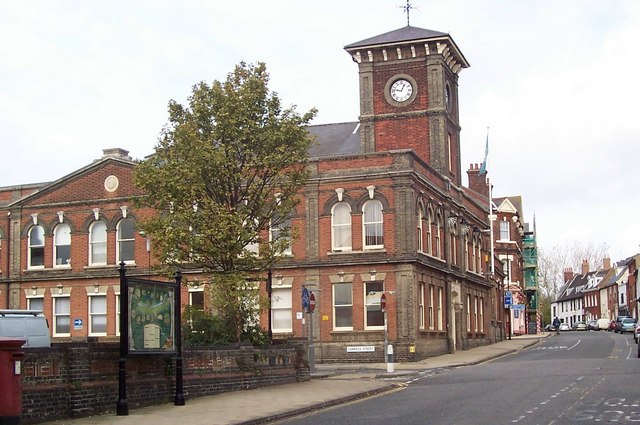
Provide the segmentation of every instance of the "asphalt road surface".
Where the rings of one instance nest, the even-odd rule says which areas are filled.
[[[584,332],[570,331],[554,335],[523,351],[479,365],[440,370],[428,370],[409,380],[405,377],[398,390],[375,397],[291,419],[280,423],[317,425],[356,424],[448,425],[457,424],[594,424],[613,423],[617,424],[640,423],[640,360],[632,334],[622,335],[609,332]]]

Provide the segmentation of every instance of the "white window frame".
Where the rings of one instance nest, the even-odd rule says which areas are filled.
[[[45,230],[43,226],[39,225],[34,225],[29,229],[28,236],[28,269],[41,269],[45,268],[45,259],[46,239]],[[38,245],[32,243],[32,235],[35,229],[38,228],[42,230],[42,244],[36,244]],[[42,264],[34,265],[32,264],[33,260],[33,256],[32,253],[34,249],[42,250]]]
[[[380,302],[381,296],[384,292],[384,283],[380,281],[363,281],[364,301],[364,330],[384,330],[384,313],[383,316],[383,320],[381,325],[369,325],[368,320],[368,308],[371,307],[375,311],[377,305],[377,310],[381,310]],[[379,284],[382,289],[371,294],[372,291],[367,291],[367,284]]]
[[[478,332],[479,330],[478,321],[479,301],[478,296],[474,296],[474,312],[473,310],[474,318],[473,316],[474,322],[474,332]]]
[[[353,282],[340,282],[332,284],[332,298],[333,320],[333,331],[349,331],[353,330]],[[350,292],[351,298],[351,302],[342,304],[336,304],[336,287],[339,285],[348,285],[351,290]],[[349,308],[351,312],[351,326],[337,326],[337,319],[336,308]]]
[[[71,229],[68,223],[60,223],[54,228],[53,237],[53,268],[71,268]],[[69,254],[68,263],[62,264],[57,264],[58,256],[58,252],[59,248],[64,247],[69,246]],[[60,231],[65,227],[68,231],[68,245],[63,244],[61,240],[59,240],[65,236]]]
[[[433,254],[433,231],[432,227],[434,223],[433,213],[429,208],[426,215],[427,219],[427,236],[426,234],[427,248],[426,252],[429,256]]]
[[[52,310],[53,322],[52,326],[53,330],[53,337],[70,337],[72,324],[71,323],[71,302],[70,295],[52,295]],[[69,332],[58,332],[58,317],[68,317],[69,323]],[[69,311],[65,314],[61,314],[57,312],[57,308],[58,304],[62,300],[66,300],[68,303]]]
[[[114,311],[115,315],[115,334],[116,336],[120,336],[120,294],[119,289],[120,288],[116,289],[115,300],[115,307]]]
[[[423,252],[424,246],[423,223],[423,216],[422,207],[420,204],[418,207],[418,218],[416,232],[417,230],[417,251],[419,252]]]
[[[280,281],[276,280],[276,285],[272,284],[271,305],[271,317],[272,333],[276,334],[293,333],[293,303],[292,282],[288,282],[284,280]],[[287,321],[287,326],[281,327],[277,327],[276,314],[285,317],[285,321]]]
[[[510,241],[510,224],[508,220],[504,220],[500,221],[500,241]]]
[[[429,317],[429,322],[428,324],[429,330],[435,330],[436,318],[435,311],[436,313],[435,304],[435,300],[434,296],[435,290],[435,286],[433,285],[429,285],[429,303],[428,307],[429,313],[428,311]]]
[[[466,299],[466,329],[468,333],[471,332],[471,297],[468,293]]]
[[[423,331],[426,327],[425,312],[425,283],[421,282],[419,285],[418,306],[419,314],[419,329]]]
[[[484,298],[480,296],[479,307],[479,332],[484,333],[484,306],[483,308],[484,302]]]
[[[36,295],[34,296],[28,296],[26,297],[27,303],[27,309],[29,310],[33,310],[40,311],[44,312],[44,296],[40,295]],[[32,306],[32,304],[33,300],[39,300],[41,305],[41,308],[36,308]]]
[[[376,199],[370,199],[363,206],[362,223],[363,249],[365,250],[384,249],[384,213],[382,203]],[[375,205],[379,206],[379,217],[374,217],[371,221],[367,221],[367,211]],[[382,243],[370,244],[367,243],[367,238],[370,233],[370,237],[376,239],[377,243],[379,238]],[[375,231],[371,234],[372,229]]]
[[[89,266],[97,266],[106,265],[108,261],[108,244],[107,227],[106,223],[102,220],[98,220],[93,222],[90,226],[89,231]],[[104,247],[104,262],[94,261],[94,252],[97,245],[100,245]],[[95,231],[95,227],[101,223],[104,227],[104,241],[95,241],[94,238],[98,233]]]
[[[108,331],[108,307],[107,294],[98,292],[99,293],[92,293],[88,294],[88,300],[87,307],[88,311],[89,331],[88,336],[106,336]],[[94,328],[94,318],[103,317],[105,329],[104,332],[95,332],[93,328]],[[97,311],[92,311],[94,298],[95,299],[99,297],[104,299],[104,311],[96,312]]]
[[[438,259],[443,257],[442,241],[442,227],[441,216],[440,214],[436,214],[435,222],[436,226],[435,247],[435,255]]]
[[[291,228],[291,219],[287,218],[277,226],[273,226],[270,222],[269,231],[269,242],[272,242],[279,237],[282,227],[287,227]],[[285,249],[280,255],[292,256],[292,243],[291,238],[289,238],[287,247]]]
[[[347,252],[352,251],[352,215],[351,206],[346,202],[339,202],[332,206],[331,215],[332,237],[332,251],[345,251]],[[348,216],[348,220],[340,221],[342,217],[338,214],[336,214],[336,209],[346,207]],[[337,236],[338,231],[343,232],[348,236],[344,242],[344,245],[339,244],[339,239]]]
[[[133,243],[133,258],[125,260],[124,259],[124,263],[130,265],[135,264],[135,223],[133,219],[129,218],[122,218],[118,223],[116,227],[116,257],[118,264],[123,261],[121,258],[120,247],[122,243]],[[122,238],[121,233],[121,229],[122,225],[126,220],[132,224],[132,238]]]
[[[442,331],[443,329],[443,288],[439,287],[438,288],[438,297],[437,318],[437,327],[438,331]]]

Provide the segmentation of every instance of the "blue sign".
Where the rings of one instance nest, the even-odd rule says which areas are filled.
[[[303,309],[307,310],[309,309],[310,301],[310,296],[309,292],[307,288],[303,288],[302,293],[302,305]]]
[[[512,291],[505,291],[504,300],[504,304],[505,306],[509,306],[513,304],[512,297]]]
[[[511,305],[511,309],[516,311],[519,310],[524,311],[525,309],[525,305],[523,304],[514,304],[516,305]]]

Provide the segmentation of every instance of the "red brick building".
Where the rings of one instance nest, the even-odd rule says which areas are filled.
[[[294,241],[290,253],[272,273],[272,329],[275,339],[305,336],[313,329],[316,361],[382,361],[385,334],[399,360],[411,360],[494,342],[502,332],[499,321],[501,305],[500,286],[490,278],[490,246],[487,185],[472,167],[469,174],[477,176],[472,190],[461,185],[458,73],[469,65],[450,35],[409,26],[344,47],[358,67],[360,86],[360,116],[357,122],[310,126],[309,131],[318,140],[310,152],[310,180],[300,195],[302,201],[290,220],[300,237]],[[131,201],[140,194],[130,181],[133,165],[125,150],[109,150],[101,160],[48,185],[3,190],[3,209],[10,213],[2,237],[3,280],[0,302],[9,307],[42,307],[51,320],[54,337],[115,336],[117,325],[117,263],[122,259],[128,263],[129,274],[149,274],[153,262],[145,237],[138,232],[134,223],[152,212],[136,210]],[[303,314],[301,300],[303,287],[314,292],[318,303],[312,316]],[[202,288],[184,289],[184,302],[203,303]],[[387,333],[379,299],[384,292],[387,302]],[[260,321],[268,323],[266,311]]]

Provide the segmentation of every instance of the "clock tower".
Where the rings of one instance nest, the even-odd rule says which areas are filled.
[[[398,149],[411,149],[437,172],[449,178],[457,185],[461,186],[460,135],[458,100],[458,75],[461,70],[470,66],[450,36],[445,33],[410,26],[347,45],[345,49],[359,66],[361,151],[366,152],[386,151]]]

